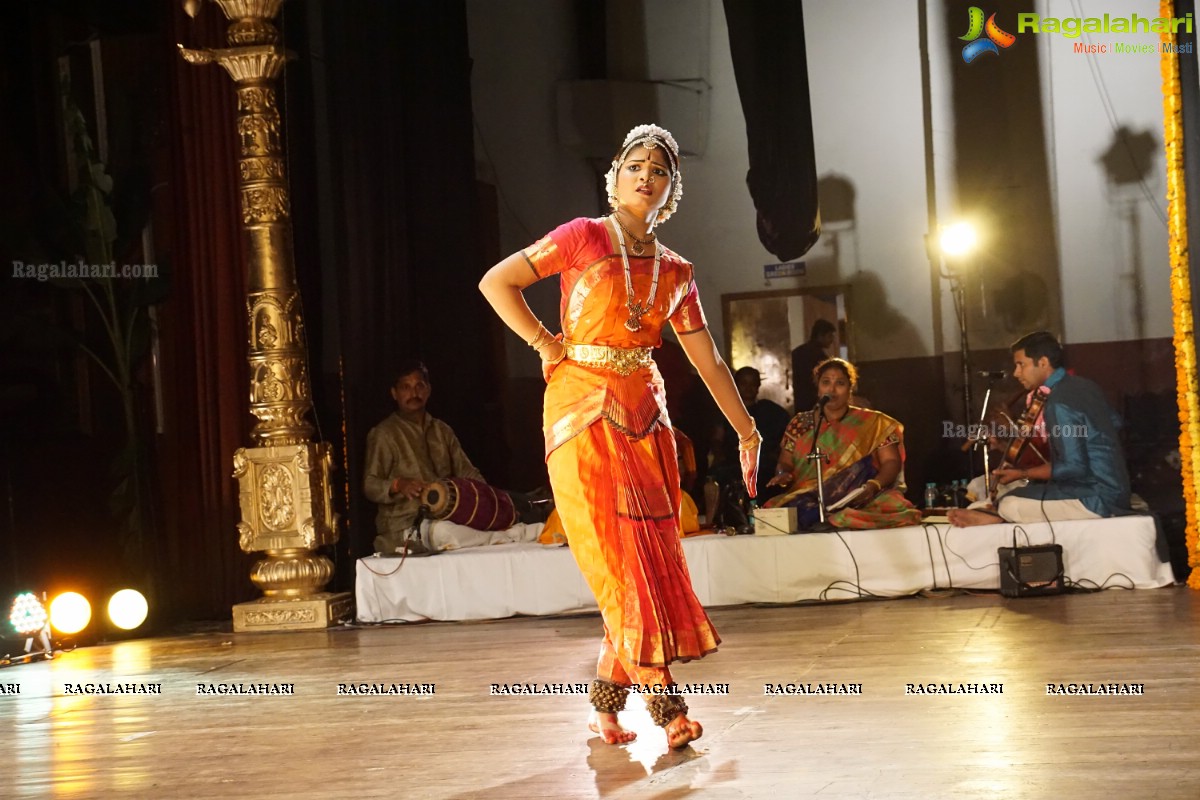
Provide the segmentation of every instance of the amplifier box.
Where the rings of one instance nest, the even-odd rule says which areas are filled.
[[[998,549],[1000,576],[1000,591],[1003,596],[1012,598],[1059,594],[1065,591],[1064,571],[1061,545],[1054,544],[1022,547],[1003,547]]]
[[[753,511],[754,529],[755,535],[783,535],[797,532],[797,514],[795,508],[774,508],[768,509],[758,508]]]

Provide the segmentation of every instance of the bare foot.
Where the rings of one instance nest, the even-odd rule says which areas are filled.
[[[668,745],[673,749],[681,749],[686,747],[693,741],[700,738],[703,734],[703,729],[700,723],[688,719],[682,712],[670,723],[666,727]]]
[[[968,527],[1003,523],[1004,519],[994,512],[980,509],[966,509],[957,508],[950,509],[947,516],[951,525],[957,527]]]
[[[620,725],[616,713],[602,713],[593,711],[589,717],[588,728],[594,733],[600,734],[606,744],[622,744],[634,741],[638,737],[635,732],[626,730]]]

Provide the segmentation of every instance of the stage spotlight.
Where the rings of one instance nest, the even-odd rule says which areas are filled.
[[[30,592],[26,592],[16,596],[13,601],[9,619],[17,633],[22,636],[31,636],[38,633],[46,626],[48,619],[46,610],[37,596]]]
[[[64,634],[75,634],[83,630],[91,620],[91,608],[87,600],[81,595],[75,592],[67,592],[56,596],[50,605],[50,620],[52,627]]]
[[[148,613],[148,603],[141,593],[132,589],[124,589],[113,594],[108,603],[107,609],[109,618],[113,625],[124,630],[133,630],[144,622]]]
[[[977,232],[972,224],[968,222],[957,222],[941,229],[939,240],[942,251],[947,256],[956,257],[968,254],[975,248],[978,240]]]
[[[0,666],[10,666],[16,663],[28,663],[38,658],[53,659],[53,648],[50,638],[49,615],[42,601],[33,593],[26,592],[17,595],[14,599],[10,613],[10,622],[19,635],[25,638],[24,654],[14,657],[7,655],[0,659]]]

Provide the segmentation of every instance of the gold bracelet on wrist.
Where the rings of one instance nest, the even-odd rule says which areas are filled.
[[[547,343],[554,340],[552,336],[543,324],[539,323],[538,328],[533,338],[526,343],[536,351]]]
[[[739,438],[738,451],[747,451],[752,450],[760,446],[763,438],[756,427],[747,436]]]
[[[557,358],[553,359],[543,359],[543,364],[557,364],[562,361],[566,358],[566,351],[565,346]]]

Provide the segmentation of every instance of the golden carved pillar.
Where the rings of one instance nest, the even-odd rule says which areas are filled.
[[[258,420],[252,431],[253,444],[234,453],[234,477],[239,480],[241,520],[238,525],[239,545],[244,551],[266,553],[251,571],[250,579],[263,590],[263,598],[233,607],[234,631],[325,628],[353,618],[353,600],[350,594],[321,592],[333,575],[333,563],[316,549],[337,541],[337,515],[333,513],[330,479],[333,461],[328,443],[312,442],[313,428],[307,417],[311,403],[302,307],[295,278],[289,196],[275,86],[288,58],[273,22],[284,0],[215,0],[229,20],[228,48],[193,50],[180,46],[182,57],[191,64],[220,64],[236,82],[242,224],[248,242],[249,272],[246,302],[250,375],[250,411]],[[202,0],[184,0],[185,11],[194,18]]]

